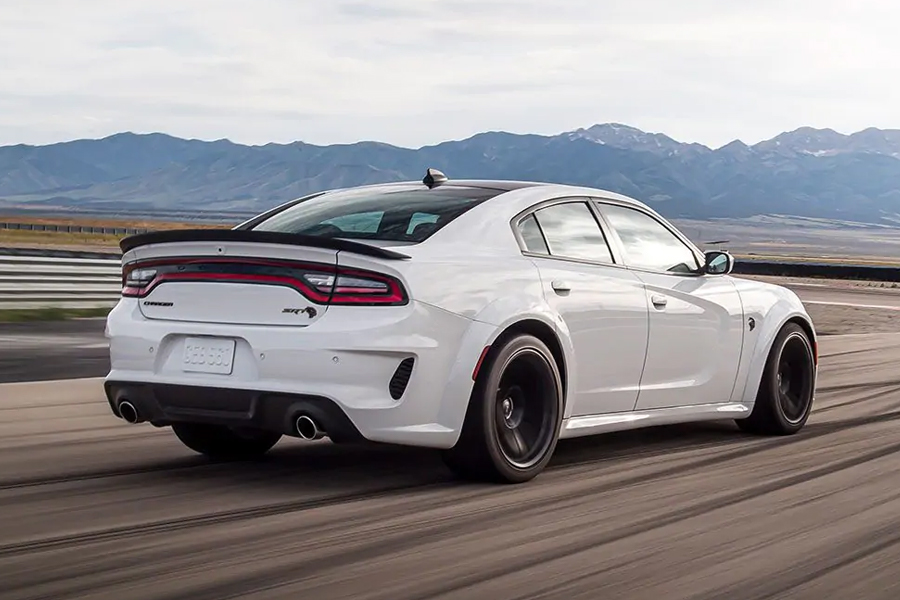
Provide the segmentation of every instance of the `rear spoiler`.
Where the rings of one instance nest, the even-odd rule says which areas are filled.
[[[393,260],[409,260],[410,256],[394,251],[355,241],[340,239],[279,232],[229,229],[177,229],[142,233],[126,237],[121,240],[119,245],[123,253],[139,247],[154,244],[189,242],[242,242],[314,247],[347,252],[379,258]]]

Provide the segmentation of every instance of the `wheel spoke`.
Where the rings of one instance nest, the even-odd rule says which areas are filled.
[[[518,429],[504,428],[500,434],[502,441],[510,455],[515,458],[521,458],[525,456],[528,449],[524,439]]]

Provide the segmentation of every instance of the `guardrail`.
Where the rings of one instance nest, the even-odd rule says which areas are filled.
[[[0,248],[0,308],[36,308],[47,307],[78,308],[113,307],[118,300],[121,292],[121,266],[119,254],[69,251],[59,250]],[[883,282],[900,282],[900,267],[865,265],[761,261],[744,259],[736,262],[734,272],[738,275],[760,275],[864,280]]]
[[[0,222],[0,230],[12,230],[77,233],[105,234],[116,235],[130,235],[148,232],[149,229],[140,228],[118,227],[78,225],[60,224],[23,223],[19,222]]]
[[[121,263],[118,255],[110,254],[108,258],[96,258],[28,255],[22,251],[12,254],[0,251],[0,309],[12,309],[55,307],[62,308],[98,308],[114,306],[121,294]]]

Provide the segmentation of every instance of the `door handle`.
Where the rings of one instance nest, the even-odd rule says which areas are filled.
[[[555,280],[551,282],[551,286],[555,292],[560,293],[566,293],[571,291],[571,286],[568,282],[560,280]]]
[[[665,307],[667,303],[667,299],[665,296],[657,295],[651,295],[651,301],[653,305],[660,308]]]

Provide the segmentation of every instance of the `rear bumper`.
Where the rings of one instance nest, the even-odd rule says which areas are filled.
[[[473,385],[471,374],[485,343],[497,328],[419,303],[394,309],[333,307],[313,325],[303,328],[167,321],[144,318],[133,299],[123,299],[107,318],[111,368],[105,383],[112,412],[118,416],[117,402],[126,396],[145,420],[161,425],[182,422],[243,425],[297,436],[292,422],[302,410],[316,416],[333,441],[366,440],[376,442],[449,449],[457,442]],[[211,336],[235,339],[236,347],[231,374],[185,372],[182,364],[187,337]],[[413,363],[407,377],[397,377],[407,362]]]
[[[255,428],[297,437],[296,421],[302,414],[312,418],[320,429],[334,442],[349,443],[365,441],[364,437],[337,403],[327,398],[294,394],[168,384],[153,384],[108,380],[103,385],[112,412],[121,418],[118,408],[120,401],[128,401],[134,406],[139,422],[150,422],[160,427],[179,422],[189,422]]]

